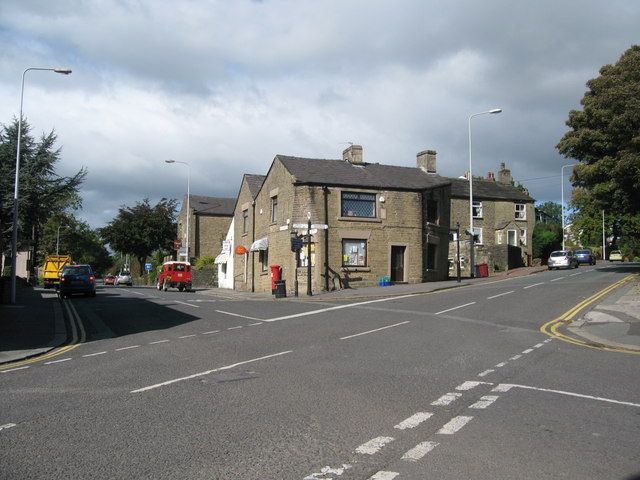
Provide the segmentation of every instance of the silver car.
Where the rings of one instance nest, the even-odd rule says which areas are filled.
[[[562,250],[558,251],[553,251],[548,259],[548,269],[550,270],[553,268],[559,269],[562,268],[570,269],[568,268],[578,268],[579,263],[577,258],[574,255],[572,251],[568,250]]]
[[[125,285],[132,286],[132,278],[129,272],[120,272],[116,277],[114,285]]]

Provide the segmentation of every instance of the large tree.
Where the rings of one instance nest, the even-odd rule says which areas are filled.
[[[635,45],[628,49],[615,65],[606,65],[600,69],[600,76],[587,82],[588,89],[581,102],[583,110],[571,110],[567,124],[572,130],[566,133],[556,147],[567,158],[578,160],[580,164],[574,168],[572,179],[574,187],[587,191],[576,196],[586,215],[600,215],[603,210],[615,221],[611,226],[614,237],[628,237],[637,238],[640,234],[638,218],[640,214],[640,130],[640,46]],[[585,209],[585,201],[590,206]]]
[[[21,135],[19,187],[18,192],[19,207],[18,228],[18,243],[22,244],[28,240],[37,246],[42,227],[53,214],[80,207],[81,201],[78,191],[86,176],[86,170],[82,169],[71,177],[61,177],[56,174],[55,166],[59,162],[61,149],[55,147],[57,137],[53,131],[43,135],[38,143],[31,137],[29,124],[23,118]],[[18,122],[16,118],[9,126],[0,125],[0,250],[8,254],[11,243],[13,219],[15,174],[18,128]]]
[[[176,200],[163,198],[155,206],[151,205],[149,199],[145,198],[142,202],[138,202],[134,207],[121,206],[118,215],[105,227],[98,230],[99,234],[105,241],[115,251],[133,255],[142,267],[147,258],[156,250],[171,250],[176,233]]]

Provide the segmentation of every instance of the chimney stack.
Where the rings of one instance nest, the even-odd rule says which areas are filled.
[[[490,181],[495,182],[495,177],[494,172],[488,172],[487,175],[487,180]]]
[[[352,145],[343,151],[343,160],[353,164],[363,165],[363,147],[359,145]]]
[[[511,171],[505,167],[505,163],[500,163],[500,169],[498,173],[499,174],[498,181],[503,184],[508,185],[512,185]]]
[[[417,167],[421,169],[425,172],[435,174],[437,170],[436,169],[436,158],[437,152],[434,150],[425,150],[417,154]]]

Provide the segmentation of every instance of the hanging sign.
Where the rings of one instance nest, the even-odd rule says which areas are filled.
[[[242,246],[239,246],[235,248],[235,253],[239,255],[242,255],[246,253],[247,251],[246,247]]]

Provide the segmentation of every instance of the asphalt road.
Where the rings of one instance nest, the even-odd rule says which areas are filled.
[[[0,375],[0,478],[7,479],[335,479],[539,479],[544,478],[625,479],[640,474],[640,407],[639,356],[578,346],[543,334],[539,328],[622,277],[615,269],[583,267],[577,270],[544,272],[536,275],[413,296],[354,300],[240,301],[213,295],[158,291],[148,288],[100,287],[97,297],[65,300],[65,309],[84,341],[75,348],[22,369]]]

